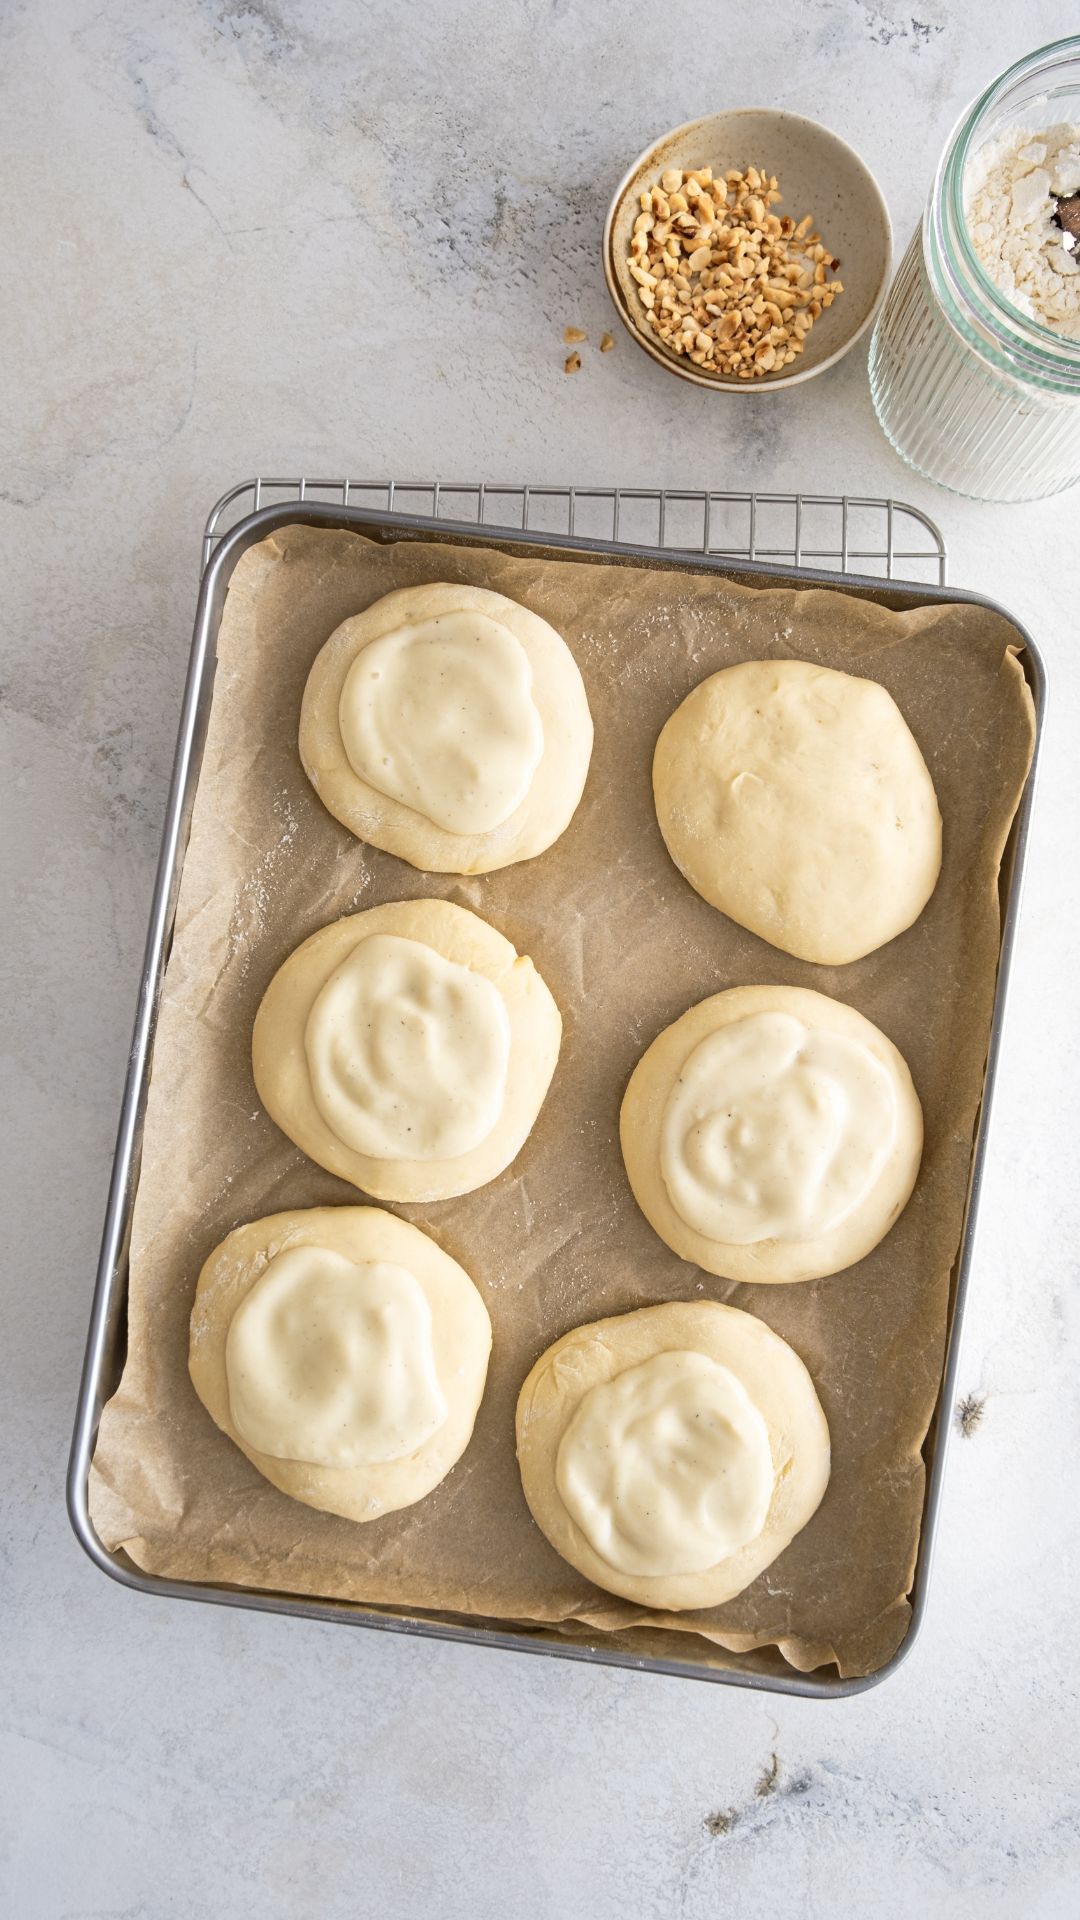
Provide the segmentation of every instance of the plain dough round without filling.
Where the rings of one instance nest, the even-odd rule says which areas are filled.
[[[562,1025],[557,1006],[533,964],[482,918],[449,902],[429,899],[388,904],[342,919],[315,933],[291,954],[270,982],[255,1019],[252,1046],[253,1071],[259,1096],[274,1121],[313,1160],[379,1200],[430,1201],[467,1193],[495,1178],[517,1156],[536,1119],[556,1067]],[[469,1150],[444,1158],[380,1157],[359,1151],[336,1133],[325,1117],[334,1107],[313,1090],[311,1060],[326,1052],[319,1025],[328,990],[335,992],[360,944],[375,936],[391,936],[391,943],[415,942],[457,969],[468,969],[489,1000],[496,989],[510,1034],[504,1080],[492,1127]],[[424,1073],[400,1089],[403,1098],[430,1093],[430,1077]],[[442,1090],[448,1103],[452,1100],[453,1085]]]
[[[654,1040],[633,1071],[622,1104],[619,1130],[627,1174],[638,1205],[658,1234],[680,1256],[728,1280],[786,1284],[840,1272],[868,1254],[890,1230],[909,1199],[919,1169],[923,1138],[922,1110],[905,1061],[891,1041],[852,1007],[810,990],[778,986],[732,988],[694,1005]]]
[[[286,1212],[258,1219],[235,1230],[211,1253],[200,1274],[191,1317],[189,1369],[196,1392],[216,1423],[268,1481],[295,1500],[356,1521],[368,1521],[421,1500],[444,1478],[466,1448],[484,1390],[491,1339],[490,1320],[480,1294],[464,1270],[419,1229],[379,1209],[348,1206]],[[343,1467],[283,1457],[257,1448],[240,1432],[231,1400],[227,1350],[236,1316],[250,1309],[253,1292],[286,1261],[299,1254],[328,1256],[331,1269],[390,1267],[421,1290],[430,1319],[429,1344],[438,1386],[433,1408],[430,1392],[420,1409],[422,1438],[416,1447],[396,1457]],[[258,1407],[261,1382],[255,1380],[249,1398]]]
[[[565,831],[580,801],[591,757],[593,727],[578,665],[560,635],[541,617],[500,594],[472,586],[441,583],[395,590],[336,628],[311,667],[302,702],[299,748],[305,771],[327,809],[357,837],[426,871],[471,874],[495,870],[541,854]],[[417,808],[434,756],[403,740],[401,778],[389,778],[389,791],[383,791],[358,769],[378,773],[377,727],[358,730],[351,759],[342,730],[343,713],[356,725],[358,686],[355,670],[363,650],[409,632],[420,642],[410,657],[420,675],[425,674],[423,639],[439,633],[436,623],[474,618],[480,639],[517,656],[530,690],[524,703],[508,683],[500,717],[486,701],[482,674],[469,689],[467,673],[457,677],[465,733],[482,719],[499,731],[499,779],[485,805],[498,813],[497,795],[508,795],[512,810],[486,831],[451,831]],[[418,709],[427,704],[440,731],[440,755],[449,752],[446,729],[456,689],[417,688]],[[477,811],[477,797],[458,794],[446,813],[465,819]],[[389,701],[384,718],[389,725],[405,709],[401,698]],[[497,652],[487,667],[488,692],[498,658]],[[476,764],[476,755],[466,737],[462,752]],[[520,778],[514,779],[514,754],[521,756]],[[486,780],[489,771],[480,760],[478,773]]]
[[[535,1364],[519,1394],[516,1425],[518,1459],[524,1493],[534,1519],[557,1552],[596,1586],[645,1606],[673,1610],[713,1607],[741,1592],[778,1556],[815,1513],[829,1480],[830,1444],[827,1424],[808,1372],[794,1351],[755,1316],[714,1302],[667,1303],[576,1328],[552,1345]],[[750,1521],[754,1535],[709,1566],[690,1571],[644,1573],[616,1567],[602,1555],[568,1509],[558,1486],[565,1441],[590,1414],[589,1396],[639,1369],[645,1379],[658,1356],[670,1356],[672,1374],[696,1360],[703,1373],[733,1375],[758,1424],[765,1423],[773,1483]],[[652,1407],[653,1425],[638,1422],[635,1457],[602,1458],[602,1432],[592,1420],[593,1477],[618,1492],[607,1514],[617,1538],[620,1501],[633,1504],[640,1557],[649,1558],[649,1542],[639,1537],[651,1440],[654,1490],[665,1511],[651,1550],[658,1562],[671,1555],[672,1522],[683,1529],[686,1549],[703,1540],[694,1518],[709,1508],[713,1452],[700,1453],[692,1415],[680,1417],[674,1401],[666,1419]],[[664,1383],[652,1369],[653,1385],[662,1392]]]
[[[653,757],[653,787],[658,822],[671,858],[697,892],[731,919],[798,958],[822,964],[846,964],[880,947],[915,922],[932,894],[940,872],[942,827],[934,788],[920,750],[890,694],[876,682],[799,661],[750,661],[716,672],[692,691],[662,728]]]

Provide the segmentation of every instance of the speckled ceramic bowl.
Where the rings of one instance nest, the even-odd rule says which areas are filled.
[[[885,202],[873,176],[852,148],[830,130],[806,118],[778,110],[738,109],[698,119],[669,132],[638,157],[616,190],[603,231],[604,274],[621,319],[642,349],[667,370],[702,387],[746,394],[774,390],[806,381],[836,363],[869,329],[888,285],[891,253],[891,227]],[[717,172],[753,165],[778,177],[783,200],[775,210],[799,219],[808,212],[837,260],[844,291],[812,326],[802,355],[779,371],[748,381],[707,371],[670,352],[649,330],[628,269],[629,244],[642,190],[655,184],[666,169],[689,171],[705,164]]]

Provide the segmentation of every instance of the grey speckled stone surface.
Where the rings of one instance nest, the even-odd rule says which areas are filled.
[[[408,6],[248,0],[9,0],[0,19],[0,121],[5,189],[0,428],[3,606],[5,1187],[3,1500],[0,1652],[4,1665],[0,1907],[17,1920],[187,1920],[187,1916],[605,1920],[674,1915],[1065,1916],[1079,1872],[1076,1731],[1078,1325],[1076,744],[1080,705],[1075,557],[1080,497],[1011,510],[972,506],[925,488],[891,454],[873,422],[862,355],[784,399],[716,403],[657,372],[626,343],[565,379],[561,328],[610,324],[595,248],[606,196],[632,154],[664,127],[722,105],[777,103],[824,118],[878,171],[903,242],[947,130],[966,99],[1010,60],[1068,26],[1049,0],[998,8],[911,0],[779,0],[760,10],[470,0]],[[955,581],[1001,595],[1042,640],[1053,680],[1052,711],[962,1372],[963,1390],[987,1396],[982,1424],[953,1447],[929,1619],[911,1659],[885,1687],[848,1704],[822,1706],[145,1600],[110,1585],[79,1554],[62,1511],[63,1467],[193,602],[197,534],[208,503],[231,481],[255,471],[307,469],[888,491],[921,502],[947,529]]]

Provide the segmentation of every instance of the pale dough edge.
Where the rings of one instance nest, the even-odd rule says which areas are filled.
[[[553,1077],[561,1042],[562,1021],[556,1002],[530,958],[518,955],[510,941],[479,916],[450,902],[430,899],[389,903],[340,919],[310,936],[282,963],[267,987],[254,1021],[251,1062],[258,1096],[275,1124],[312,1160],[377,1200],[423,1202],[455,1197],[489,1183],[517,1157],[535,1123]],[[304,1041],[305,1024],[318,992],[359,941],[378,932],[414,939],[490,978],[502,994],[510,1020],[511,1046],[505,1102],[496,1128],[473,1151],[450,1160],[418,1162],[377,1160],[357,1153],[335,1138],[311,1095]]]
[[[901,709],[885,687],[869,678],[796,660],[742,662],[712,673],[691,690],[666,721],[657,739],[652,766],[652,786],[657,822],[668,853],[679,872],[707,903],[778,949],[815,965],[847,965],[891,942],[918,920],[935,890],[940,875],[943,827],[935,788],[918,743]],[[708,815],[708,782],[702,777],[702,742],[725,720],[732,679],[752,687],[754,674],[779,668],[829,673],[851,685],[864,705],[869,698],[888,715],[892,746],[906,756],[913,826],[921,814],[925,843],[919,880],[910,877],[900,909],[895,875],[884,896],[869,907],[863,891],[855,911],[858,927],[851,926],[852,902],[834,899],[814,923],[781,928],[755,897],[756,885],[744,883],[745,850],[741,847],[726,866],[716,858],[715,838]],[[745,872],[756,873],[757,861],[751,861]]]
[[[516,1416],[517,1452],[524,1496],[535,1521],[560,1556],[601,1589],[648,1607],[676,1611],[716,1606],[740,1593],[770,1565],[811,1518],[824,1496],[830,1473],[830,1432],[810,1375],[797,1353],[755,1316],[715,1302],[679,1302],[644,1308],[572,1329],[539,1357],[520,1390]],[[560,1440],[583,1397],[594,1386],[665,1350],[697,1350],[728,1367],[741,1379],[766,1420],[777,1478],[765,1527],[757,1539],[714,1568],[699,1574],[653,1577],[619,1573],[600,1558],[567,1512],[557,1488],[555,1469]]]
[[[295,1500],[361,1523],[420,1501],[443,1480],[468,1445],[485,1387],[492,1335],[487,1307],[470,1276],[423,1231],[378,1208],[344,1206],[286,1211],[254,1220],[235,1229],[210,1254],[199,1275],[191,1317],[189,1371],[196,1393],[216,1424],[270,1483]],[[448,1405],[447,1421],[411,1457],[377,1466],[329,1468],[277,1459],[248,1446],[232,1426],[225,1363],[226,1338],[234,1313],[271,1258],[285,1249],[309,1245],[326,1247],[354,1261],[385,1260],[404,1266],[417,1277],[431,1306],[437,1371]]]
[[[694,1005],[659,1034],[639,1060],[629,1080],[620,1111],[620,1140],[626,1173],[637,1204],[660,1238],[678,1255],[720,1278],[753,1284],[791,1284],[841,1273],[869,1254],[890,1231],[909,1200],[922,1162],[923,1112],[905,1060],[890,1039],[853,1007],[810,989],[771,986],[729,988]],[[803,1244],[766,1241],[748,1247],[712,1242],[683,1221],[670,1202],[660,1166],[660,1134],[666,1101],[690,1052],[712,1032],[752,1014],[774,1011],[788,1012],[806,1024],[832,1030],[867,1043],[891,1076],[898,1100],[897,1142],[880,1178],[859,1208],[834,1231]]]
[[[564,639],[540,616],[503,595],[479,588],[441,583],[395,590],[339,625],[327,640],[310,669],[301,705],[299,752],[306,774],[326,808],[359,839],[397,856],[422,871],[479,874],[539,856],[566,830],[580,802],[591,758],[593,725],[581,673]],[[471,608],[503,623],[522,644],[533,670],[533,696],[544,730],[544,750],[527,797],[505,823],[487,835],[458,835],[447,832],[397,800],[376,791],[355,772],[344,751],[338,717],[341,692],[351,666],[364,647],[404,623]]]

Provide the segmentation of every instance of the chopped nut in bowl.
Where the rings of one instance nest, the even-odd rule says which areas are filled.
[[[892,234],[884,202],[872,176],[846,143],[812,121],[781,111],[737,110],[690,123],[666,135],[637,160],[615,194],[604,232],[604,267],[620,317],[641,346],[660,364],[701,385],[745,392],[801,381],[833,364],[867,331],[886,289]]]

